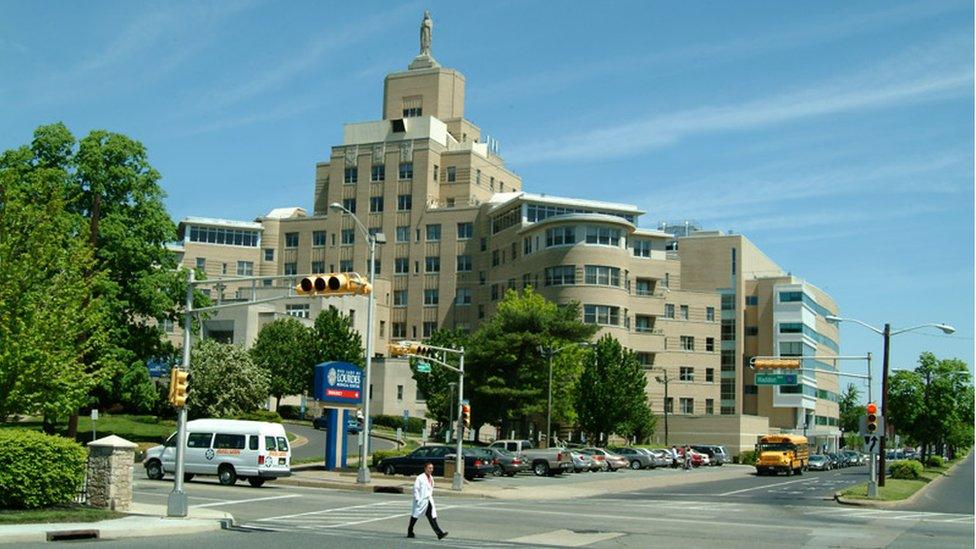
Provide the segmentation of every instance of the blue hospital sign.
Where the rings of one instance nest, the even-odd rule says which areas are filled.
[[[354,364],[346,362],[332,361],[316,365],[314,371],[314,378],[313,397],[317,400],[329,403],[353,405],[360,403],[362,396],[364,378],[362,369]]]

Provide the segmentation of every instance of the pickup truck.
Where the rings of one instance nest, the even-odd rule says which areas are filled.
[[[489,445],[489,447],[501,448],[522,456],[523,461],[529,465],[536,476],[552,476],[573,470],[574,466],[570,452],[566,449],[557,447],[544,449],[536,449],[530,440],[496,440]]]

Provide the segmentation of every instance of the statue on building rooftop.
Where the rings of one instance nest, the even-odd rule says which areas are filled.
[[[432,32],[433,26],[429,11],[425,10],[424,17],[420,29],[420,52],[409,65],[408,69],[421,69],[436,68],[440,66],[433,57],[431,53]]]

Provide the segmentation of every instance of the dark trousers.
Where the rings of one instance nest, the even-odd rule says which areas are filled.
[[[442,532],[437,522],[436,518],[433,517],[432,512],[432,505],[428,504],[426,511],[426,517],[430,524],[432,529],[436,534],[440,535]],[[412,516],[410,518],[408,529],[408,534],[412,534],[416,523],[418,519]]]

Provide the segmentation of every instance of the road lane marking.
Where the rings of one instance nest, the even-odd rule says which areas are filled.
[[[218,501],[210,503],[189,506],[193,508],[199,508],[247,503],[265,501],[284,499],[299,497],[302,497],[297,494],[286,494],[288,495],[270,496],[268,497],[252,498],[240,500],[230,500]]]
[[[332,512],[349,510],[352,509],[360,509],[372,507],[388,505],[395,502],[377,502],[379,503],[374,503],[338,508],[334,508],[308,512],[295,514],[261,518],[257,521],[272,521],[297,517],[320,514],[324,514]]]
[[[161,493],[157,492],[132,491],[133,494],[154,496],[161,497],[169,497],[170,492]],[[218,498],[212,498],[197,496],[189,495],[187,499],[196,499],[210,501],[224,501]]]
[[[664,522],[674,522],[701,525],[701,520],[664,517],[636,517],[624,515],[595,515],[587,512],[585,518],[592,519],[630,520],[639,521]],[[506,508],[487,504],[478,508],[479,511],[483,510],[516,513],[554,515],[574,517],[578,519],[582,516],[577,512],[570,512],[548,511],[529,509]],[[808,526],[803,527],[797,526],[759,524],[739,522],[723,522],[711,520],[707,523],[713,525],[738,527],[745,526],[756,528],[779,529],[810,530],[813,528]]]
[[[818,479],[801,479],[767,485],[758,486],[717,494],[717,496],[727,496],[746,492],[756,490],[766,489],[778,486],[802,482],[818,482]]]

